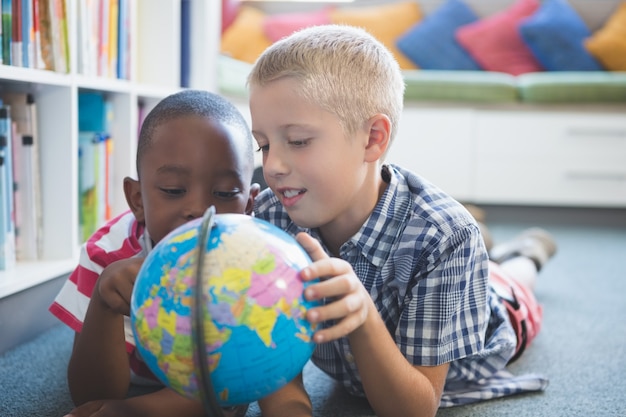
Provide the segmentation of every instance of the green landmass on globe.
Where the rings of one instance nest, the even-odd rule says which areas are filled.
[[[314,329],[305,318],[306,310],[315,304],[303,299],[304,284],[299,277],[299,271],[312,261],[292,237],[269,223],[249,216],[234,214],[215,215],[215,221],[203,252],[198,251],[199,232],[202,219],[197,219],[178,228],[156,245],[144,262],[136,281],[131,302],[131,323],[139,353],[156,377],[167,386],[188,397],[201,398],[199,377],[202,371],[209,375],[220,407],[254,402],[277,390],[299,374],[314,350],[312,336]],[[195,357],[193,308],[195,297],[197,256],[203,256],[202,285],[202,321],[204,340],[200,351],[204,353],[209,369],[201,369],[199,359]]]

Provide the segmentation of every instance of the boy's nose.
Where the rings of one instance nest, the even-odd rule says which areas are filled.
[[[269,177],[274,177],[280,175],[284,175],[288,169],[284,159],[279,150],[275,147],[270,150],[264,155],[263,166],[263,170],[265,175]]]
[[[209,196],[203,195],[205,196],[197,196],[189,198],[188,204],[186,205],[184,215],[187,220],[191,220],[202,217],[209,206],[210,207],[212,204],[212,200]]]

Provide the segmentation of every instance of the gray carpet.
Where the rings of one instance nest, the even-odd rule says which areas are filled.
[[[536,294],[544,306],[545,319],[541,334],[520,360],[511,366],[513,373],[542,372],[550,378],[550,384],[544,393],[523,395],[468,406],[439,410],[440,417],[507,416],[523,417],[528,416],[626,416],[626,265],[626,210],[599,210],[524,209],[487,207],[488,222],[496,241],[507,239],[529,226],[541,226],[551,231],[558,240],[559,251],[542,273]],[[61,417],[72,408],[65,380],[65,372],[73,334],[64,326],[57,326],[27,343],[0,356],[0,417]],[[313,366],[305,367],[305,384],[312,398],[316,416],[368,417],[374,415],[365,401],[351,397]],[[247,416],[261,416],[254,404]]]

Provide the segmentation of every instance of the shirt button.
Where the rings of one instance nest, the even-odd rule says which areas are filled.
[[[354,362],[354,358],[352,354],[348,352],[348,353],[345,354],[345,359],[346,359],[348,363],[353,364]]]

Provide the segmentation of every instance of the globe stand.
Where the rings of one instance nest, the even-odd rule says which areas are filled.
[[[197,255],[197,267],[195,273],[195,295],[192,307],[192,338],[195,349],[195,353],[199,363],[199,376],[198,381],[200,394],[204,409],[211,417],[224,417],[223,409],[220,406],[214,390],[210,375],[206,353],[205,345],[204,310],[203,311],[204,302],[203,297],[205,289],[203,275],[204,253],[214,225],[214,219],[216,212],[214,206],[210,206],[205,212],[203,216],[198,240]]]

